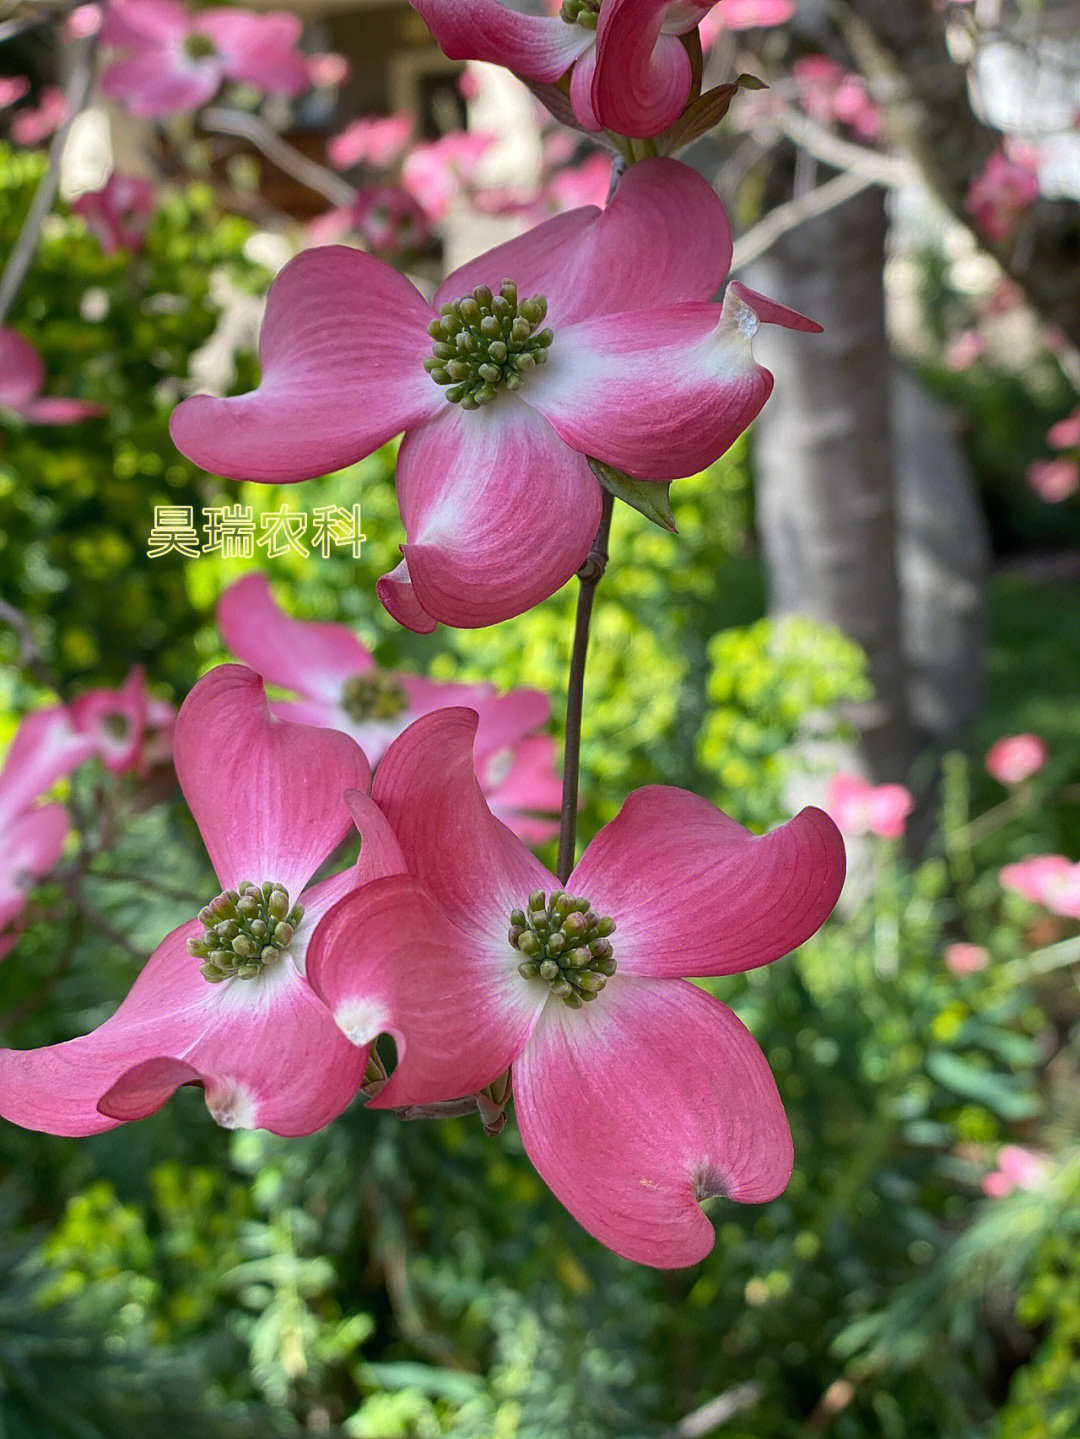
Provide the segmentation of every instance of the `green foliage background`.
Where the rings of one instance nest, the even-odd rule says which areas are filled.
[[[628,1265],[589,1239],[551,1198],[524,1158],[513,1124],[494,1142],[468,1121],[410,1124],[354,1106],[322,1133],[297,1141],[217,1130],[190,1089],[149,1120],[77,1143],[0,1127],[0,1437],[342,1433],[374,1439],[451,1434],[482,1439],[593,1439],[718,1433],[748,1439],[828,1433],[840,1439],[1036,1439],[1074,1434],[1080,1413],[1076,1263],[1077,1161],[1059,1163],[1043,1190],[990,1203],[978,1189],[1000,1140],[1010,1137],[1074,1153],[1075,926],[1036,933],[1034,911],[997,887],[997,864],[1072,839],[1073,811],[1033,796],[976,840],[969,814],[1002,797],[959,756],[947,766],[940,833],[918,865],[879,845],[870,895],[782,964],[708,986],[741,1013],[768,1054],[792,1122],[798,1165],[787,1193],[770,1206],[715,1205],[716,1250],[693,1270],[663,1274]],[[374,579],[395,563],[400,539],[389,448],[350,470],[294,489],[228,485],[193,470],[168,442],[167,414],[218,316],[211,276],[261,290],[267,278],[245,253],[248,230],[197,190],[164,202],[140,260],[104,256],[77,220],[55,220],[11,321],[41,348],[54,383],[107,406],[108,417],[54,432],[0,417],[0,518],[5,594],[27,614],[67,697],[143,663],[157,692],[179,701],[202,671],[224,658],[212,611],[224,586],[253,562],[145,556],[155,505],[251,504],[255,511],[361,502],[367,539],[360,557],[258,559],[290,613],[353,624],[384,665],[549,690],[560,732],[574,586],[496,630],[412,636],[393,626],[374,602]],[[586,693],[582,833],[587,839],[637,784],[660,781],[696,788],[754,826],[782,817],[790,740],[866,690],[861,656],[835,634],[764,624],[761,574],[748,545],[751,504],[747,448],[741,444],[709,473],[675,485],[676,539],[620,506],[594,629]],[[87,879],[88,899],[123,945],[64,909],[55,885],[37,893],[38,918],[0,969],[0,1023],[14,1046],[55,1042],[102,1022],[159,939],[217,888],[189,817],[174,792],[147,809],[132,783],[87,770],[71,781],[79,810],[112,815],[116,836]],[[1038,675],[1043,709],[1019,688],[1014,710],[987,718],[978,745],[1028,720],[1055,740],[1047,796],[1077,781],[1080,753],[1062,718],[1063,675],[1080,654],[1053,611],[1040,622],[1053,656],[1008,629],[991,653],[992,672]],[[13,238],[41,162],[0,154],[0,247]],[[9,732],[18,713],[49,698],[16,669],[12,637],[2,634]],[[961,937],[990,947],[993,965],[964,978],[942,967],[943,945]],[[722,1396],[733,1402],[693,1429],[676,1425]],[[252,357],[239,356],[236,388],[252,383]]]

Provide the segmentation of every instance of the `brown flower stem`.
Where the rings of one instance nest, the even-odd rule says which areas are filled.
[[[608,558],[608,546],[614,499],[611,493],[605,490],[599,527],[586,561],[578,573],[580,584],[568,683],[562,798],[558,855],[556,873],[564,884],[575,864],[579,771],[584,678],[591,614],[596,587],[605,570]]]

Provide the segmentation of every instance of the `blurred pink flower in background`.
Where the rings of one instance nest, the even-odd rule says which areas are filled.
[[[1080,467],[1075,461],[1063,456],[1052,459],[1034,461],[1026,470],[1026,479],[1033,490],[1047,503],[1059,503],[1069,498],[1080,489]]]
[[[982,971],[988,965],[990,958],[988,950],[981,946],[965,942],[956,942],[945,947],[943,956],[946,965],[954,974],[961,975]]]
[[[1080,863],[1074,863],[1063,855],[1047,854],[1032,857],[1004,866],[999,873],[999,880],[1003,887],[1018,893],[1033,903],[1040,904],[1063,917],[1080,918]]]
[[[878,107],[871,99],[860,76],[846,70],[834,60],[822,55],[801,57],[793,63],[791,71],[800,102],[809,116],[823,124],[843,124],[863,140],[877,139],[881,130],[881,115]]]
[[[177,771],[184,794],[207,847],[222,890],[193,918],[162,940],[114,1015],[88,1035],[41,1049],[0,1050],[0,1114],[27,1128],[68,1135],[95,1134],[154,1112],[182,1085],[200,1084],[213,1117],[225,1127],[261,1127],[288,1136],[313,1132],[336,1117],[361,1087],[367,1054],[347,1042],[304,978],[305,949],[319,917],[357,884],[381,874],[378,835],[354,868],[312,884],[312,877],[352,828],[343,793],[368,788],[368,767],[355,743],[342,734],[282,723],[270,717],[260,679],[242,666],[227,665],[209,672],[189,695],[176,722]]]
[[[328,141],[326,153],[330,163],[343,170],[361,162],[379,169],[395,165],[404,155],[413,135],[414,125],[411,115],[402,112],[387,116],[369,115],[361,116]]]
[[[25,76],[0,76],[0,109],[8,107],[29,93],[31,83]]]
[[[71,202],[71,210],[82,217],[91,231],[98,239],[105,253],[112,253],[119,249],[135,251],[142,247],[147,219],[155,208],[155,191],[149,181],[140,176],[113,172],[102,189],[85,193]]]
[[[1009,151],[1003,146],[993,151],[983,169],[972,181],[965,200],[965,208],[972,216],[976,227],[989,241],[1004,240],[1012,235],[1020,217],[1039,197],[1039,183],[1033,154],[1028,147],[1014,146]]]
[[[28,147],[34,146],[49,138],[67,117],[67,101],[63,90],[52,85],[43,90],[37,107],[23,107],[12,117],[9,128],[11,137],[16,143]]]
[[[492,132],[449,132],[435,141],[416,143],[408,152],[401,167],[401,183],[420,205],[434,223],[443,219],[462,187],[475,184],[479,162],[497,138]]]
[[[876,787],[858,776],[840,772],[831,778],[828,785],[826,807],[843,833],[854,836],[870,832],[884,838],[895,839],[903,836],[907,816],[915,806],[910,790],[899,784],[886,784]]]
[[[65,424],[104,414],[104,410],[98,405],[80,400],[40,395],[45,382],[45,366],[36,349],[20,334],[12,330],[0,329],[0,410],[6,408],[33,424]]]
[[[1080,409],[1055,423],[1047,432],[1046,441],[1049,446],[1060,451],[1076,451],[1076,453],[1033,462],[1028,468],[1026,477],[1031,487],[1047,502],[1058,503],[1068,498],[1080,488]]]
[[[978,330],[969,329],[957,332],[950,337],[947,346],[945,358],[946,368],[959,373],[966,370],[986,355],[988,347],[985,339]]]
[[[61,33],[64,39],[71,40],[85,39],[98,33],[103,23],[103,5],[98,3],[84,3],[71,10],[65,18],[61,27]]]
[[[1080,448],[1080,409],[1070,415],[1055,423],[1047,433],[1047,441],[1054,448],[1059,449]]]
[[[265,93],[297,96],[310,87],[307,59],[297,48],[302,26],[297,16],[285,12],[255,13],[235,8],[216,8],[192,14],[177,0],[109,0],[101,35],[102,43],[124,53],[102,71],[100,83],[103,93],[125,104],[133,115],[150,118],[161,117],[197,107],[213,97],[225,79],[246,83]]]
[[[332,88],[341,84],[350,76],[351,68],[348,60],[345,56],[335,52],[319,52],[306,55],[306,61],[309,81],[312,86],[318,88]]]
[[[17,938],[17,933],[4,933],[23,909],[31,883],[49,872],[60,856],[69,825],[68,812],[61,803],[37,803],[59,779],[66,777],[95,752],[93,740],[75,730],[68,708],[58,705],[31,712],[21,720],[0,768],[0,959],[10,950]]]
[[[539,690],[518,689],[499,696],[493,685],[443,682],[405,671],[380,670],[368,648],[344,625],[292,619],[276,605],[266,576],[255,572],[242,577],[225,590],[218,604],[218,624],[228,648],[271,684],[294,691],[301,699],[271,701],[271,713],[293,722],[339,730],[357,741],[374,769],[394,738],[420,716],[448,706],[468,706],[479,715],[473,763],[492,812],[527,842],[539,843],[557,833],[558,824],[549,817],[561,807],[561,781],[554,768],[555,742],[538,732],[550,716],[550,700]]]
[[[1032,776],[1043,768],[1049,756],[1049,751],[1044,741],[1035,734],[1025,733],[1013,736],[1004,737],[991,746],[985,757],[985,767],[992,777],[1007,785],[1016,784]]]
[[[703,50],[707,50],[724,30],[735,31],[756,28],[769,28],[785,23],[795,12],[795,0],[723,0],[709,11],[700,23],[699,32]]]
[[[1050,1171],[1050,1162],[1046,1155],[1018,1145],[1001,1146],[997,1156],[997,1168],[983,1178],[982,1187],[984,1194],[992,1198],[1003,1198],[1018,1188],[1027,1191],[1037,1190]]]
[[[429,218],[417,201],[398,184],[361,187],[352,205],[341,209],[332,209],[310,221],[306,227],[306,235],[313,244],[329,244],[350,232],[357,232],[367,250],[383,259],[393,261],[421,250],[431,241],[432,233]]]

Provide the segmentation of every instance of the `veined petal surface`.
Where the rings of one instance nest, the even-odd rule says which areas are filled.
[[[787,1184],[794,1160],[790,1132],[772,1074],[755,1040],[731,1011],[695,986],[615,975],[596,1000],[577,1012],[549,1001],[513,1071],[515,1107],[522,1140],[532,1162],[558,1198],[590,1234],[625,1258],[664,1269],[695,1264],[711,1250],[716,1236],[698,1201],[717,1194],[753,1204],[775,1198]]]
[[[200,394],[184,401],[171,416],[170,431],[178,449],[202,468],[233,478],[272,483],[297,481],[335,470],[366,456],[394,435],[439,412],[445,399],[422,366],[433,344],[426,328],[434,313],[412,285],[387,264],[341,245],[303,251],[284,267],[271,286],[260,342],[262,383],[248,395],[220,399]]]
[[[618,925],[612,940],[619,973],[668,978],[727,974],[757,967],[787,954],[815,933],[834,908],[845,876],[845,851],[839,831],[825,812],[808,807],[788,823],[758,838],[700,796],[669,786],[648,786],[631,793],[616,816],[590,843],[567,883],[569,892],[586,895],[597,913],[610,915]]]

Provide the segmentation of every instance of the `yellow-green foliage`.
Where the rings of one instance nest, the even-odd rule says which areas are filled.
[[[768,824],[784,817],[783,790],[785,780],[804,762],[795,741],[828,741],[844,733],[839,707],[846,701],[866,700],[871,694],[863,651],[835,628],[791,615],[717,633],[708,644],[710,671],[706,690],[710,707],[698,740],[698,755],[703,768],[716,779],[712,799],[744,821]]]

